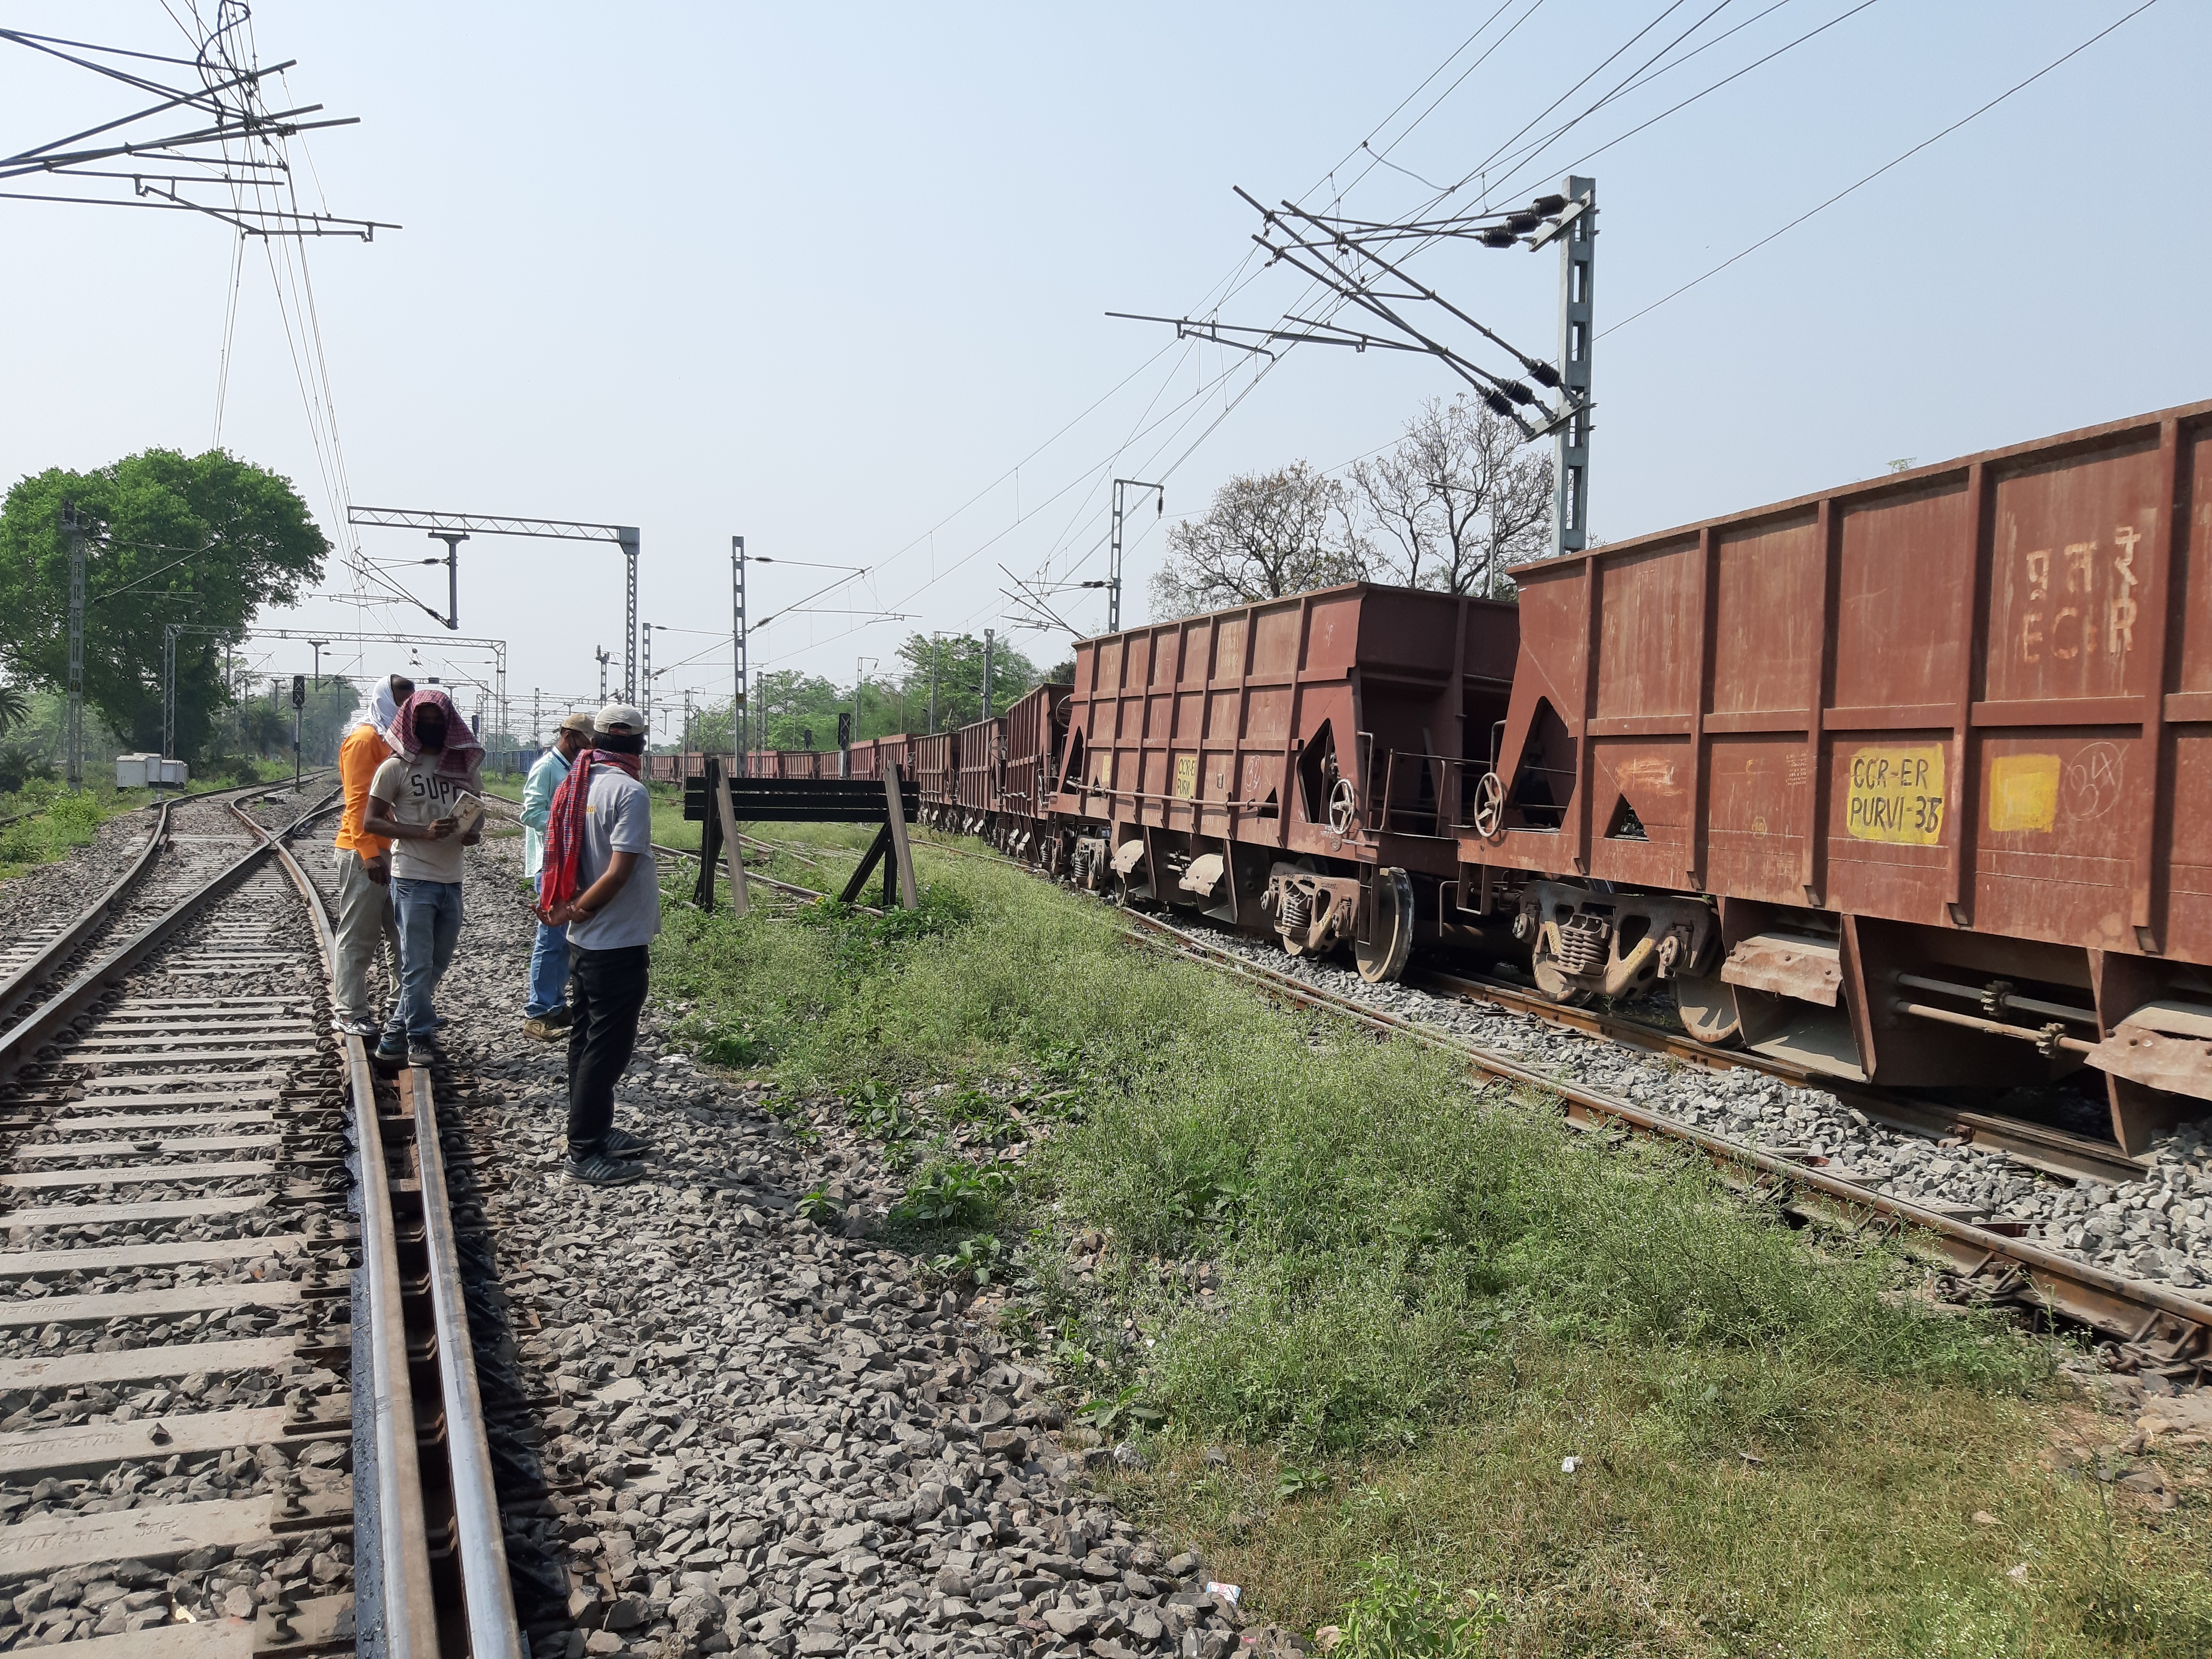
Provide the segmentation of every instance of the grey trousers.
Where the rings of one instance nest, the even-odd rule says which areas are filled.
[[[380,943],[390,945],[386,975],[396,983],[396,975],[388,965],[398,960],[398,938],[389,885],[371,881],[361,855],[349,849],[338,852],[339,888],[334,922],[337,963],[335,1000],[338,1019],[380,1023],[370,978]]]

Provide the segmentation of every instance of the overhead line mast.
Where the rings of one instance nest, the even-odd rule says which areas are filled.
[[[1178,335],[1274,357],[1270,344],[1317,344],[1421,353],[1438,359],[1468,384],[1484,407],[1516,427],[1527,440],[1556,439],[1553,556],[1585,547],[1590,417],[1594,404],[1590,371],[1592,288],[1596,213],[1595,179],[1577,176],[1566,179],[1562,192],[1536,198],[1526,209],[1392,222],[1319,215],[1286,200],[1271,210],[1239,187],[1236,193],[1262,215],[1262,230],[1252,237],[1274,263],[1284,263],[1335,295],[1340,306],[1364,311],[1387,331],[1369,333],[1323,317],[1286,316],[1267,326],[1112,312],[1108,316],[1170,324]],[[1406,260],[1440,240],[1471,240],[1495,249],[1523,245],[1534,252],[1562,238],[1560,353],[1557,365],[1526,352],[1406,269]],[[1416,314],[1415,306],[1429,307],[1516,360],[1516,372],[1503,374],[1480,363]],[[1538,388],[1558,394],[1549,406]]]

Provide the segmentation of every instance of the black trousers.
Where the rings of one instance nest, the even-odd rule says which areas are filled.
[[[568,1115],[566,1137],[571,1153],[580,1157],[598,1150],[613,1121],[615,1085],[633,1054],[640,1017],[647,995],[650,947],[646,945],[597,951],[569,946],[571,1023],[568,1052]]]

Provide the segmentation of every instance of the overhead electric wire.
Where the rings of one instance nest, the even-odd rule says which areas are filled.
[[[936,533],[948,526],[970,507],[1017,475],[1022,466],[1033,460],[1062,436],[1156,362],[1164,353],[1176,343],[1172,341],[1146,359],[1113,387],[1040,445],[930,527],[878,562],[878,568],[909,551],[923,542],[932,540]],[[1464,40],[1447,58],[1419,82],[1367,135],[1334,167],[1327,170],[1308,191],[1307,195],[1329,183],[1335,172],[1365,151],[1374,155],[1371,147],[1374,139],[1429,85],[1489,29],[1498,18],[1507,11],[1516,0],[1503,0],[1476,30]],[[1529,3],[1507,30],[1482,53],[1436,99],[1400,131],[1384,148],[1380,155],[1386,155],[1433,113],[1469,76],[1492,56],[1544,3],[1544,0],[1531,0]],[[941,572],[938,572],[904,599],[895,601],[894,605],[904,605],[943,578],[952,574],[975,557],[995,544],[1014,528],[1033,514],[1024,514],[1016,520],[1014,526],[996,533],[981,546],[972,550],[960,560]],[[1230,272],[1209,290],[1209,300],[1215,291],[1222,290],[1219,299],[1211,299],[1211,307],[1203,301],[1197,310],[1201,313],[1231,297],[1239,290],[1237,278],[1249,269],[1254,255],[1248,252]],[[1079,475],[1075,480],[1048,499],[1048,502],[1066,493],[1066,489],[1084,478],[1109,473],[1109,470],[1127,448],[1136,434],[1133,434],[1116,447],[1111,454],[1103,461]],[[860,630],[857,629],[848,629],[802,648],[810,650],[826,646]],[[1255,374],[1250,386],[1226,405],[1222,418],[1237,407],[1266,372],[1262,371]],[[1223,384],[1229,375],[1225,373],[1205,386],[1202,392],[1194,396],[1210,396],[1215,386]],[[1056,538],[1053,545],[1055,550],[1064,545],[1066,533],[1064,530],[1060,537]],[[1218,418],[1206,428],[1208,434],[1219,425],[1221,419]],[[1160,394],[1157,392],[1146,409],[1156,406]],[[1057,554],[1049,551],[1047,556],[1048,563]],[[1359,179],[1355,179],[1346,188],[1355,187]],[[1340,200],[1343,192],[1339,191],[1336,197]],[[1165,391],[1165,382],[1160,390]]]
[[[1617,331],[1723,271],[1970,123],[2045,76],[2158,3],[2158,0],[2142,0],[2140,4],[2047,64],[1966,115],[1829,197],[1783,226],[1703,273],[1600,331],[1599,338]]]
[[[1545,172],[1571,173],[1609,149],[1804,44],[1877,3],[1877,0],[1860,0],[1858,3],[1762,57],[1711,83],[1694,94],[1593,149],[1563,167],[1545,168]],[[1767,10],[1776,9],[1788,0],[1779,0]],[[1495,188],[1504,190],[1504,182]]]

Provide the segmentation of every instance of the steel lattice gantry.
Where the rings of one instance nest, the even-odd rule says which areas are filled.
[[[447,544],[449,579],[449,611],[445,621],[448,629],[458,629],[457,543],[474,534],[487,534],[591,542],[611,542],[621,548],[626,559],[624,698],[635,703],[638,690],[637,569],[641,538],[638,527],[501,516],[449,514],[348,505],[348,522],[354,526],[420,529]]]

